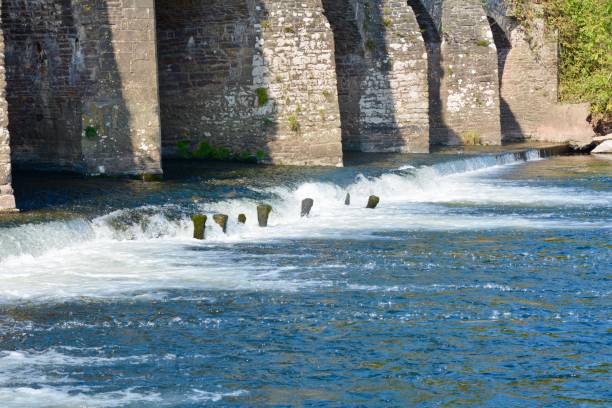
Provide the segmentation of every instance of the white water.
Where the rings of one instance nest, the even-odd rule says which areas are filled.
[[[279,187],[269,192],[274,198],[269,201],[274,207],[269,228],[263,229],[256,225],[255,201],[238,199],[218,202],[200,209],[206,214],[221,212],[231,216],[227,236],[210,220],[206,231],[207,239],[202,242],[191,239],[192,227],[187,213],[180,220],[167,216],[173,207],[145,207],[134,210],[122,210],[89,221],[81,220],[22,226],[0,230],[0,303],[28,301],[50,301],[84,296],[109,298],[137,291],[149,293],[162,289],[269,289],[291,291],[309,285],[324,285],[328,283],[286,279],[287,271],[271,260],[244,255],[232,250],[231,244],[267,242],[292,239],[326,237],[361,239],[376,239],[371,233],[394,230],[461,230],[507,228],[607,228],[600,224],[515,215],[459,214],[447,204],[537,207],[571,207],[608,206],[612,200],[610,194],[554,188],[528,186],[491,177],[508,166],[525,162],[511,154],[499,156],[474,157],[417,169],[406,166],[374,178],[358,177],[347,189],[328,183],[305,183],[294,189]],[[300,202],[306,197],[314,199],[315,205],[309,218],[300,218]],[[369,194],[380,195],[381,203],[375,211],[364,209]],[[240,212],[248,216],[247,225],[237,225],[236,218]],[[346,207],[343,200],[347,192],[351,193],[353,205]],[[527,155],[527,160],[541,160],[534,150]]]

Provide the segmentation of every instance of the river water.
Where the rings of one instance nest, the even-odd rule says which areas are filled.
[[[17,174],[15,185],[24,214],[0,220],[0,407],[17,407],[376,406],[611,406],[611,382],[612,162],[588,156],[544,157],[535,150],[522,154],[441,154],[426,156],[387,155],[356,157],[343,169],[315,169],[167,163],[167,181],[161,183],[79,178],[62,175]],[[230,214],[227,236],[209,220],[206,241],[192,240],[191,213]],[[269,229],[256,226],[255,205],[264,201],[274,206]],[[300,218],[300,201],[312,197],[314,205],[310,218]],[[377,210],[364,209],[369,194],[381,196]],[[239,212],[248,215],[246,226],[235,222]],[[344,206],[345,192],[351,193],[352,206]]]

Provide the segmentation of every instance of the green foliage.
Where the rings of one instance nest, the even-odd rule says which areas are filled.
[[[392,23],[392,22],[391,18],[385,16],[385,17],[382,18],[383,25],[388,28],[389,27],[391,27]]]
[[[261,107],[265,106],[269,100],[268,89],[266,88],[257,88],[256,91],[257,96],[258,100],[258,106]]]
[[[214,146],[206,141],[201,142],[195,150],[191,150],[191,142],[186,140],[177,142],[177,155],[181,158],[191,158],[215,160],[226,161],[233,161],[253,163],[261,162],[265,158],[265,154],[263,151],[259,150],[254,154],[247,150],[233,154],[228,148],[221,146]]]
[[[190,150],[191,142],[187,140],[182,140],[184,141],[178,141],[176,144],[177,152],[177,156],[181,158],[187,158],[191,157],[191,152]]]
[[[298,132],[300,127],[298,119],[296,115],[294,114],[293,114],[289,116],[288,120],[290,128],[293,132]]]
[[[464,145],[471,146],[477,145],[481,145],[482,143],[480,135],[477,132],[473,131],[464,131],[461,136],[464,144]]]
[[[479,39],[476,43],[477,46],[486,47],[487,47],[491,44],[490,43],[488,40],[482,39],[480,41]]]
[[[91,140],[95,139],[98,135],[98,131],[96,127],[92,126],[88,126],[85,130],[85,137],[90,140]]]
[[[293,34],[295,33],[295,29],[292,27],[286,26],[288,27],[284,27],[283,31],[286,33],[293,33]]]
[[[558,31],[560,44],[560,100],[576,102],[591,102],[593,113],[603,116],[612,117],[612,0],[544,0],[539,9],[528,0],[515,0],[515,11],[528,30],[533,26],[533,19],[543,16],[549,29]]]
[[[269,29],[270,27],[270,22],[268,20],[265,20],[261,21],[261,27],[264,29]]]

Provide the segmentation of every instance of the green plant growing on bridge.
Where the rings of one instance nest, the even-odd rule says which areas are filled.
[[[176,142],[177,154],[177,156],[181,158],[190,158],[191,156],[191,150],[190,152],[191,142],[188,140],[184,140]]]
[[[484,47],[488,47],[490,44],[491,43],[487,40],[485,39],[481,39],[476,42],[477,47],[478,46]]]
[[[93,140],[98,137],[98,131],[96,127],[91,125],[87,127],[84,132],[85,136],[85,138],[89,140]]]
[[[469,146],[482,145],[482,141],[480,136],[479,133],[478,133],[474,131],[470,130],[462,133],[461,137],[464,145]]]
[[[288,120],[291,131],[296,132],[298,132],[300,128],[300,125],[296,114],[293,114],[288,117]]]
[[[256,89],[256,93],[258,100],[258,106],[261,107],[265,106],[268,102],[269,100],[268,89],[266,88],[261,87]]]

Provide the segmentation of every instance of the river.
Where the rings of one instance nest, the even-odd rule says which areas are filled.
[[[500,153],[355,156],[344,169],[290,168],[227,164],[169,162],[163,184],[18,172],[14,184],[23,214],[0,219],[0,407],[22,407],[375,406],[558,406],[612,406],[611,370],[612,161],[588,156],[545,156],[538,149],[520,153]],[[192,239],[191,214],[220,212],[231,216],[227,235],[209,219],[204,242]],[[268,229],[257,226],[255,206],[262,201],[274,206]],[[300,203],[305,197],[315,200],[310,217],[300,218]],[[364,208],[370,193],[382,198],[377,210]],[[246,226],[237,223],[239,212],[247,215]],[[351,196],[351,206],[343,205],[347,191]]]

